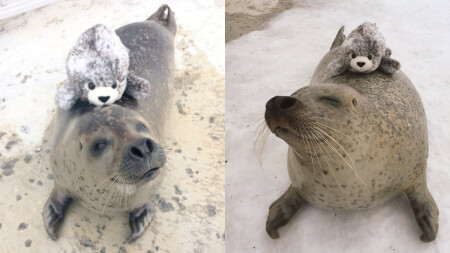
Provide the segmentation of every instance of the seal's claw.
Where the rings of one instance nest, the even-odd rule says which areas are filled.
[[[53,190],[45,205],[44,206],[43,213],[44,225],[46,230],[48,234],[53,240],[57,240],[58,236],[57,237],[56,231],[64,218],[65,210],[70,200],[68,197]]]
[[[406,193],[408,197],[415,216],[417,222],[419,226],[423,233],[420,238],[424,242],[430,242],[435,240],[439,227],[438,222],[439,211],[434,200],[428,190],[425,183],[419,184],[421,185],[414,186],[406,190]]]
[[[287,224],[304,201],[296,192],[294,187],[291,185],[285,193],[273,203],[271,205],[269,209],[269,214],[267,218],[266,225],[266,231],[272,239],[277,239],[280,237],[277,229]]]
[[[130,214],[129,220],[129,224],[131,229],[131,235],[127,240],[128,244],[134,241],[142,235],[150,223],[153,217],[153,213],[151,209],[150,210],[150,205],[149,203],[145,205],[132,211]]]

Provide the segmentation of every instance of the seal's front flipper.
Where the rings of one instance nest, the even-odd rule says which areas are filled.
[[[266,223],[266,230],[269,236],[274,239],[278,239],[280,237],[277,230],[281,227],[287,224],[293,216],[304,201],[297,193],[294,187],[291,185],[285,193],[279,198],[274,202],[273,202],[269,208],[269,214]]]
[[[381,60],[380,64],[378,68],[385,73],[389,74],[393,74],[400,69],[401,66],[399,62],[398,61],[388,57],[384,56],[383,56]]]
[[[148,203],[143,206],[134,210],[130,213],[129,219],[129,223],[131,230],[131,236],[126,241],[130,243],[134,241],[141,236],[150,223],[153,217],[153,213],[150,207],[150,203]]]
[[[55,240],[58,238],[56,231],[63,220],[66,208],[69,203],[71,199],[67,196],[53,189],[53,190],[45,205],[44,204],[43,213],[44,225],[47,232],[52,239]]]
[[[331,50],[336,47],[340,46],[345,41],[346,37],[344,33],[344,31],[345,27],[343,25],[339,30],[331,46],[330,50]]]
[[[170,7],[166,4],[161,5],[158,10],[147,19],[149,22],[149,20],[153,20],[158,22],[167,28],[171,33],[175,35],[177,30],[177,26],[175,20],[175,13],[171,11]]]
[[[136,99],[139,99],[145,97],[150,94],[150,86],[149,82],[145,79],[138,76],[134,74],[129,72],[127,76],[127,87],[125,91],[125,92],[131,96]]]
[[[433,198],[429,192],[426,186],[425,181],[419,185],[411,187],[405,191],[409,200],[415,216],[417,222],[419,226],[423,233],[420,238],[422,241],[427,242],[433,241],[436,237],[438,230],[439,225],[438,222],[439,211]]]

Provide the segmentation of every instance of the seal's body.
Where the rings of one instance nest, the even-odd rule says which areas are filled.
[[[272,204],[266,226],[266,230],[272,238],[278,238],[277,228],[286,224],[301,204],[305,201],[319,207],[334,209],[349,210],[368,208],[383,203],[404,192],[408,195],[419,225],[424,233],[421,239],[425,241],[434,240],[438,227],[438,209],[426,186],[426,164],[428,153],[428,143],[426,118],[421,99],[409,79],[400,70],[391,76],[377,71],[364,75],[347,72],[335,77],[329,77],[327,70],[329,63],[339,57],[339,50],[336,44],[324,57],[315,71],[309,86],[300,89],[288,97],[274,97],[266,105],[266,122],[271,131],[289,144],[288,159],[288,168],[291,185],[284,195]]]
[[[141,235],[151,220],[150,196],[161,179],[161,172],[166,160],[165,153],[162,146],[165,142],[164,129],[169,108],[174,53],[173,39],[176,32],[176,26],[173,13],[165,4],[146,21],[127,25],[116,31],[122,42],[130,51],[130,72],[148,80],[151,85],[152,93],[148,97],[138,100],[125,94],[121,99],[111,106],[99,107],[80,101],[69,110],[57,109],[51,157],[55,185],[51,195],[44,207],[44,219],[46,230],[53,239],[57,238],[55,230],[64,217],[64,212],[69,200],[76,200],[89,209],[99,213],[130,212],[130,225],[132,234],[128,241],[133,241]]]

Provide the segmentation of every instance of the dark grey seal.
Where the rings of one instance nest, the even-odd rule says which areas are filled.
[[[115,30],[122,42],[129,50],[130,61],[129,72],[146,79],[151,85],[151,94],[144,99],[138,100],[126,95],[114,104],[109,106],[97,107],[81,101],[77,103],[68,111],[57,109],[51,155],[51,161],[54,178],[54,188],[43,209],[44,224],[47,232],[52,239],[57,239],[56,231],[63,219],[66,208],[71,200],[79,201],[86,208],[99,213],[109,213],[124,212],[129,213],[129,222],[131,230],[130,242],[138,238],[148,226],[153,216],[150,200],[150,196],[161,181],[163,169],[166,161],[166,156],[163,148],[165,140],[164,129],[169,110],[174,64],[174,37],[176,33],[176,24],[173,13],[167,5],[163,5],[145,21],[130,24]]]

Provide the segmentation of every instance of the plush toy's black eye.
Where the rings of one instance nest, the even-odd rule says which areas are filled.
[[[116,89],[117,87],[117,83],[115,81],[112,86],[113,89]]]
[[[369,56],[368,54],[368,59],[371,60],[373,59],[373,55],[371,53]]]
[[[94,85],[96,84],[90,83],[89,82],[88,87],[90,90],[94,90],[96,86]]]
[[[356,54],[354,53],[352,53],[351,56],[353,59],[356,58]]]

